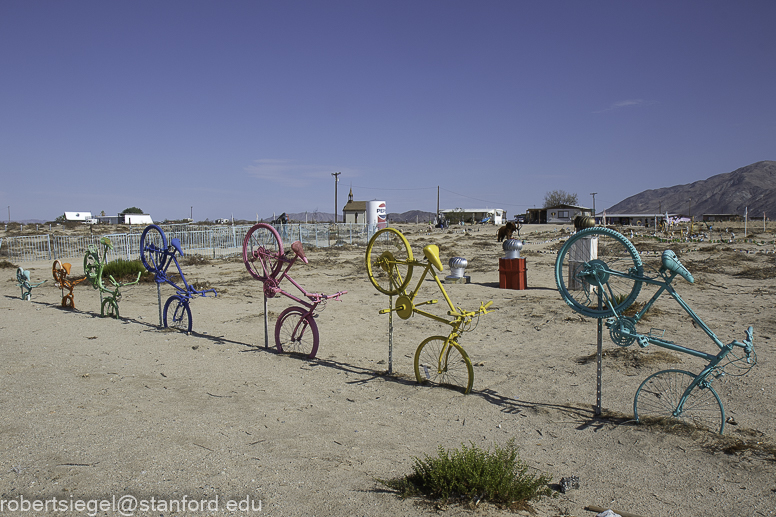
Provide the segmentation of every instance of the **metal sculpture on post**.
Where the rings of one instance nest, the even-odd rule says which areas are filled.
[[[41,285],[47,281],[45,280],[36,284],[31,283],[30,276],[30,271],[24,269],[18,266],[16,278],[17,280],[17,286],[21,288],[21,298],[28,301],[31,300],[31,293],[32,289]]]
[[[670,369],[651,374],[639,387],[634,398],[633,408],[636,421],[665,420],[697,426],[722,434],[726,422],[723,404],[711,383],[726,374],[725,368],[731,365],[740,370],[739,375],[746,374],[757,362],[753,341],[753,327],[748,327],[741,342],[734,340],[725,345],[678,294],[672,284],[676,277],[681,277],[693,284],[695,279],[672,250],[665,250],[653,273],[647,274],[640,255],[631,242],[616,231],[601,227],[593,227],[578,232],[567,241],[559,251],[555,266],[556,283],[563,300],[576,312],[599,320],[599,344],[602,331],[600,323],[604,320],[611,339],[617,346],[626,347],[636,343],[643,348],[650,344],[703,359],[709,363],[697,375],[684,370]],[[664,292],[668,293],[692,319],[695,327],[701,329],[720,351],[716,355],[682,346],[664,338],[665,331],[652,328],[647,334],[637,331],[637,324]],[[626,316],[624,312],[634,303],[644,284],[656,287],[656,292],[635,314]],[[599,388],[596,414],[600,414],[600,362],[599,358]]]
[[[284,252],[283,243],[276,229],[269,224],[260,223],[253,226],[246,234],[243,245],[243,261],[250,275],[263,283],[265,328],[265,346],[268,346],[267,300],[281,293],[304,307],[293,306],[286,309],[280,314],[275,327],[275,343],[278,351],[302,354],[314,359],[318,349],[319,336],[315,313],[323,310],[328,300],[337,300],[348,291],[341,291],[331,295],[308,292],[295,281],[288,273],[290,269],[299,258],[305,264],[308,264],[301,241],[292,242],[290,257]],[[302,293],[306,300],[287,292],[279,286],[284,277]]]
[[[91,244],[88,246],[88,250],[84,257],[84,271],[86,276],[93,288],[99,290],[101,303],[101,316],[107,316],[115,318],[119,318],[119,308],[118,304],[121,298],[120,288],[126,286],[137,284],[139,281],[141,273],[139,272],[137,278],[134,282],[122,283],[115,280],[112,276],[108,276],[115,289],[111,290],[104,285],[103,278],[103,270],[107,260],[107,253],[108,249],[114,249],[111,241],[106,237],[102,237],[99,241],[103,248],[102,258],[95,246]],[[104,293],[108,297],[103,297]]]
[[[210,292],[217,296],[215,289],[198,290],[187,282],[176,256],[177,254],[184,255],[178,238],[172,238],[168,246],[166,236],[161,228],[156,225],[149,225],[143,231],[140,242],[141,256],[141,261],[148,271],[154,274],[157,287],[160,318],[160,326],[176,328],[190,334],[192,327],[192,318],[189,304],[191,299],[196,295],[204,297]],[[161,293],[160,287],[162,283],[169,283],[176,291],[165,303],[162,318]],[[177,285],[167,274],[167,268],[174,262],[184,286]]]
[[[367,247],[365,260],[370,281],[377,290],[390,296],[389,308],[381,310],[380,314],[389,314],[389,319],[395,311],[400,318],[408,319],[415,313],[449,325],[453,328],[447,336],[432,336],[421,342],[415,352],[414,365],[416,380],[420,383],[427,382],[452,388],[468,394],[472,388],[474,375],[471,361],[458,340],[464,332],[473,330],[473,319],[487,313],[492,302],[482,303],[476,311],[470,311],[454,306],[436,272],[443,269],[436,244],[423,247],[425,262],[414,259],[408,242],[402,233],[393,228],[386,228],[374,234]],[[453,319],[445,318],[417,308],[423,305],[436,304],[437,299],[416,303],[415,299],[425,278],[429,273],[437,284],[449,308],[447,315]],[[414,267],[421,267],[423,271],[414,289],[408,290]],[[392,319],[389,320],[389,373],[391,370],[392,338]],[[394,306],[393,299],[394,295],[399,295]]]
[[[55,260],[52,267],[52,273],[55,281],[55,285],[61,289],[62,293],[62,297],[61,306],[67,308],[75,308],[74,301],[74,287],[88,278],[84,277],[74,281],[68,278],[71,270],[71,263],[62,263],[58,260]],[[65,289],[69,290],[66,295]]]
[[[505,256],[499,259],[499,287],[502,289],[508,289],[523,290],[527,288],[526,259],[520,257],[520,251],[523,245],[522,241],[515,239],[508,239],[503,242],[502,248],[505,252]]]

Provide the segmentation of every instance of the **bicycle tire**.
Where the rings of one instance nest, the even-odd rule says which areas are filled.
[[[192,319],[190,307],[187,298],[177,295],[173,295],[166,301],[163,314],[163,323],[165,328],[174,328],[187,333],[190,333],[192,329]],[[169,311],[172,306],[172,312]]]
[[[282,353],[301,354],[311,359],[316,356],[319,344],[319,334],[316,322],[311,314],[306,310],[297,306],[292,306],[283,311],[276,322],[275,331],[276,349]]]
[[[393,228],[386,228],[374,233],[367,246],[365,259],[368,275],[371,283],[378,291],[391,296],[396,295],[404,291],[411,279],[413,268],[412,262],[413,258],[411,247],[402,233]]]
[[[166,237],[162,229],[156,225],[148,225],[141,234],[140,245],[140,255],[141,261],[147,270],[154,274],[160,271],[162,259],[167,249],[168,245]]]
[[[720,398],[712,386],[703,387],[695,386],[684,401],[682,412],[678,416],[675,412],[688,386],[695,380],[697,376],[687,371],[670,369],[658,372],[648,377],[641,384],[634,398],[634,417],[637,422],[662,421],[672,421],[707,429],[713,432],[723,433],[725,422],[724,410]]]
[[[75,309],[74,300],[74,295],[71,293],[63,296],[61,303],[61,306],[67,308],[71,309]]]
[[[440,358],[448,338],[443,336],[433,336],[424,340],[417,348],[414,359],[414,367],[417,382],[421,384],[429,383],[460,391],[464,394],[468,394],[472,389],[474,374],[472,364],[468,356],[461,346],[456,341],[450,341],[446,349],[443,361],[445,364],[440,367]]]
[[[64,288],[64,285],[60,285],[60,277],[65,276],[62,273],[63,267],[61,261],[57,259],[53,262],[52,269],[52,275],[55,281],[55,286],[57,287]]]
[[[107,298],[102,302],[101,309],[101,316],[105,316],[110,317],[115,319],[119,319],[119,310],[117,302],[111,298]]]
[[[630,273],[643,275],[643,266],[638,252],[629,240],[616,231],[602,227],[594,227],[577,232],[560,249],[555,265],[555,275],[556,285],[563,299],[573,310],[584,315],[599,319],[619,315],[635,301],[642,287],[642,282],[626,276]],[[599,297],[596,293],[598,280],[604,286],[604,292],[599,309]],[[614,308],[614,312],[608,302],[610,299]]]
[[[282,265],[280,258],[284,253],[282,241],[276,229],[267,223],[258,223],[250,228],[244,239],[243,246],[243,261],[249,273],[255,278],[263,282],[269,277],[276,277]]]

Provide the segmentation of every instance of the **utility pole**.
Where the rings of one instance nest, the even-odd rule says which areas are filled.
[[[331,173],[335,178],[335,204],[334,219],[335,225],[338,221],[338,207],[337,194],[338,190],[337,188],[338,182],[338,178],[341,173],[342,172],[337,172],[335,173]]]
[[[594,192],[590,194],[592,196],[593,204],[593,214],[594,220],[596,215],[595,204],[595,196],[597,193],[598,192]]]
[[[441,221],[440,220],[440,202],[439,204],[440,196],[440,188],[438,185],[437,200],[437,223],[438,225]]]
[[[193,206],[191,206],[190,215],[190,220],[193,224]]]

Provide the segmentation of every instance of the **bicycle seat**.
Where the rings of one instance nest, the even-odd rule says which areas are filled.
[[[302,243],[300,241],[296,241],[292,243],[291,248],[298,258],[300,258],[306,265],[308,262],[304,252]]]
[[[439,250],[438,246],[431,244],[433,245],[428,245],[423,248],[424,255],[429,262],[439,271],[443,271],[443,266],[439,257]]]
[[[680,261],[676,254],[671,250],[665,250],[662,255],[662,267],[678,274],[691,283],[694,283],[694,278],[692,275]]]
[[[110,239],[106,237],[102,237],[99,241],[102,245],[106,246],[110,249],[113,250],[114,248]]]
[[[180,254],[182,256],[184,256],[184,254],[181,247],[179,239],[175,238],[172,238],[170,242],[170,246],[177,250]]]

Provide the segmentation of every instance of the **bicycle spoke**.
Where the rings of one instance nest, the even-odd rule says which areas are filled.
[[[454,389],[468,395],[473,383],[473,369],[467,354],[457,343],[453,342],[446,346],[445,343],[447,338],[440,336],[435,336],[426,339],[421,343],[416,351],[414,362],[415,367],[416,379],[420,384],[429,383]]]
[[[684,393],[694,380],[696,376],[687,371],[677,370],[665,370],[656,373],[646,379],[639,388],[634,399],[634,414],[637,421],[642,422],[659,422],[690,425],[720,433],[724,431],[724,410],[718,395],[710,385],[704,388],[696,386],[683,401]]]
[[[379,291],[389,295],[395,295],[403,291],[410,282],[412,271],[412,252],[406,238],[399,232],[391,227],[376,232],[367,246],[366,257],[367,270],[371,282]]]
[[[622,235],[612,230],[600,226],[578,232],[567,241],[559,252],[555,267],[556,284],[563,299],[574,310],[589,317],[604,318],[619,314],[634,302],[640,291],[643,282],[634,279],[629,275],[632,270],[637,276],[643,272],[640,256],[631,243]],[[599,309],[599,297],[602,302]]]

